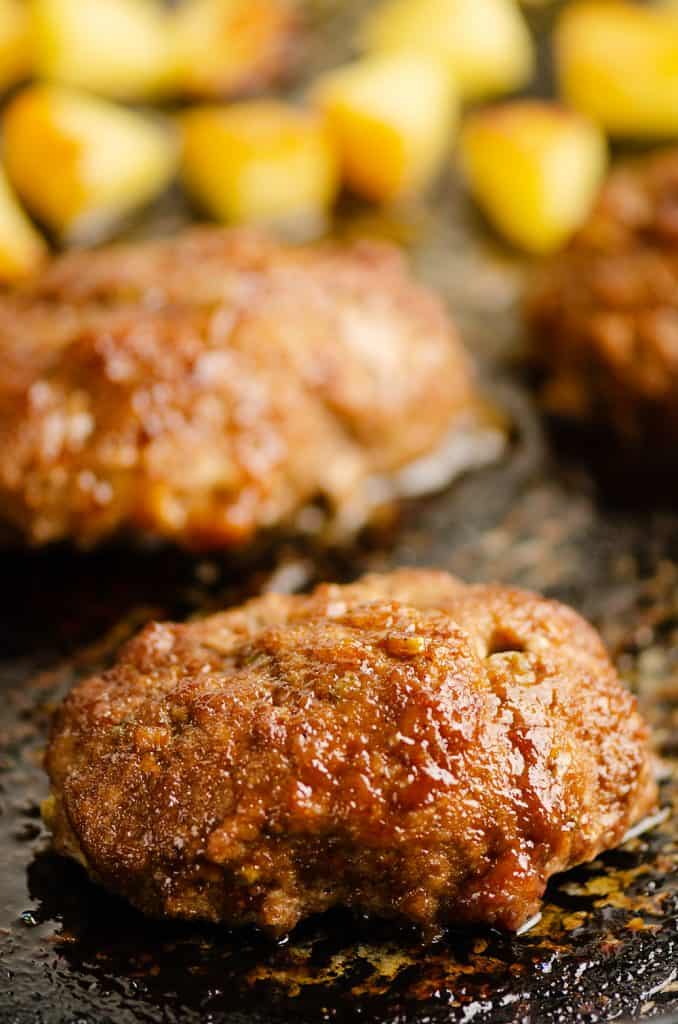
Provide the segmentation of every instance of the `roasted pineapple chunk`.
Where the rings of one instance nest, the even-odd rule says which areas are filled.
[[[10,186],[4,171],[0,167],[0,281],[10,281],[28,275],[38,267],[46,255],[47,246],[20,206]]]
[[[0,0],[0,91],[4,90],[25,76],[30,69],[31,60],[29,40],[29,21],[25,4],[18,0]]]
[[[104,96],[121,99],[151,99],[169,89],[175,74],[174,46],[169,17],[157,0],[33,0],[32,11],[33,46],[36,71],[43,78],[90,90]]]
[[[513,243],[529,251],[540,253],[557,249],[586,218],[605,172],[607,157],[606,143],[599,129],[583,117],[546,102],[525,100],[508,103],[468,115],[462,127],[461,138],[462,161],[472,193],[492,223]]]
[[[314,112],[302,110],[275,100],[254,100],[225,107],[196,108],[183,117],[183,178],[190,192],[217,219],[229,222],[279,222],[314,225],[322,223],[338,189],[338,163],[334,145],[322,118]]]
[[[457,113],[456,94],[451,77],[437,60],[405,52],[366,58],[322,75],[316,82],[312,92],[313,100],[324,113],[337,144],[345,183],[356,193],[371,200],[387,202],[416,193],[428,183],[440,168],[455,126]]]
[[[10,181],[32,212],[64,240],[87,240],[103,235],[122,216],[153,198],[165,188],[174,172],[176,164],[176,145],[171,135],[161,126],[143,115],[121,108],[109,102],[60,86],[34,85],[23,90],[6,108],[3,125],[5,163]]]
[[[569,104],[598,121],[609,134],[618,137],[666,137],[678,134],[678,6],[641,6],[617,0],[583,0],[566,8],[559,21],[555,35],[556,55],[561,92]]]
[[[174,34],[178,66],[178,82],[180,90],[187,94],[205,98],[231,96],[255,89],[267,84],[286,68],[293,46],[296,21],[292,0],[184,0],[176,9],[173,20]]]
[[[523,16],[515,0],[388,0],[365,20],[361,33],[361,42],[371,52],[413,49],[432,54],[443,60],[455,75],[462,98],[480,98],[513,90],[525,84],[531,76],[534,66],[533,45]]]

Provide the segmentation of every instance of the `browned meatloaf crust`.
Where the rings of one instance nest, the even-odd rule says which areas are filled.
[[[678,149],[621,166],[610,175],[591,218],[567,250],[539,270],[526,313],[533,333],[532,356],[544,372],[543,396],[547,407],[558,414],[608,425],[629,446],[645,451],[649,442],[658,453],[674,455],[678,433]]]
[[[323,584],[309,596],[269,595],[189,625],[151,624],[126,647],[112,669],[75,687],[55,717],[47,758],[53,793],[45,808],[57,850],[81,860],[93,877],[149,914],[256,924],[278,936],[307,915],[341,904],[361,912],[414,920],[426,928],[451,922],[481,922],[516,930],[537,910],[548,878],[613,846],[657,801],[647,729],[630,694],[622,687],[596,632],[571,609],[535,595],[500,585],[467,585],[441,572],[405,570],[344,586]]]
[[[439,300],[413,281],[396,249],[373,243],[292,247],[248,230],[228,231],[204,228],[169,239],[64,255],[24,290],[0,296],[0,513],[35,545],[67,537],[86,546],[125,528],[199,548],[226,546],[247,542],[257,530],[287,523],[308,503],[320,498],[348,519],[368,503],[373,482],[437,447],[454,423],[461,423],[473,400],[469,361]]]

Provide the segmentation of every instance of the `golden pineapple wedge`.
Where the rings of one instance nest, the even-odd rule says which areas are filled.
[[[3,91],[26,76],[31,68],[31,49],[29,37],[29,19],[25,3],[20,0],[0,0],[0,91]]]
[[[293,49],[297,18],[291,0],[183,0],[173,15],[173,29],[177,61],[179,90],[188,95],[205,98],[229,97],[260,88],[268,84],[286,69]]]
[[[4,170],[0,167],[0,281],[11,282],[29,275],[37,269],[47,255],[47,248],[46,244],[21,207],[8,181]]]
[[[360,34],[360,42],[370,52],[384,52],[415,49],[436,56],[445,62],[455,76],[462,98],[476,99],[514,90],[529,81],[534,69],[533,44],[521,10],[515,0],[386,0],[364,21]]]
[[[668,137],[678,134],[678,6],[670,4],[642,6],[622,0],[581,0],[565,8],[559,20],[554,37],[560,89],[563,96],[570,105],[599,122],[610,135],[617,137]]]
[[[189,191],[216,220],[228,222],[284,223],[312,230],[323,224],[338,191],[338,163],[335,147],[322,118],[316,113],[274,100],[264,99],[240,102],[229,106],[196,108],[181,118],[183,144],[182,177]]]
[[[145,116],[83,93],[60,86],[34,85],[25,89],[10,102],[4,113],[3,128],[5,164],[10,181],[31,212],[65,241],[86,241],[104,236],[124,216],[152,199],[165,189],[177,167],[177,148],[174,139],[164,126]]]
[[[457,122],[456,90],[448,71],[435,59],[405,52],[368,57],[320,76],[313,87],[311,95],[314,102],[323,112],[338,147],[344,181],[353,192],[371,200],[385,203],[415,194],[426,186],[441,168]]]
[[[507,103],[469,114],[462,125],[461,138],[462,163],[472,194],[495,228],[516,246],[534,253],[545,253],[559,248],[581,224],[589,213],[605,172],[607,161],[606,141],[598,127],[583,117],[547,102],[525,100]]]
[[[32,39],[36,72],[42,78],[89,90],[106,97],[129,100],[153,99],[169,90],[175,78],[175,56],[169,16],[158,0],[32,0]]]

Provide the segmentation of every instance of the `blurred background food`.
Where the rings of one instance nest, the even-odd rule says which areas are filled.
[[[187,188],[207,214],[224,223],[302,222],[312,230],[326,227],[326,216],[336,198],[339,186],[339,171],[336,147],[324,119],[315,112],[272,99],[261,98],[220,106],[201,106],[192,108],[181,118],[182,140],[182,178]]]
[[[25,77],[30,72],[32,43],[29,27],[28,9],[22,0],[0,0],[0,89],[5,89]]]
[[[436,58],[409,51],[396,52],[368,57],[321,75],[312,91],[312,98],[324,115],[339,156],[344,184],[354,192],[376,202],[389,202],[414,193],[427,186],[441,167],[456,122],[456,106],[452,76]]]
[[[225,96],[266,85],[282,72],[291,56],[297,23],[292,0],[187,0],[171,8],[158,0],[27,0],[28,48],[36,75],[93,91],[108,97],[125,100],[151,100],[185,94],[202,97]]]
[[[566,250],[543,262],[532,276],[524,304],[529,333],[529,357],[536,370],[542,405],[554,416],[588,425],[614,441],[612,447],[624,453],[627,470],[640,461],[646,469],[654,463],[661,473],[674,464],[678,427],[678,151],[669,149],[620,163],[608,177],[589,217]]]
[[[13,186],[28,208],[64,242],[96,237],[132,209],[145,203],[167,187],[176,167],[176,148],[172,138],[163,127],[149,118],[100,98],[59,85],[35,84],[20,92],[6,107],[2,121],[2,129],[6,170]]]
[[[176,70],[169,25],[169,14],[154,0],[36,0],[30,5],[29,37],[34,70],[37,77],[93,91],[103,96],[124,100],[154,99],[171,89]]]
[[[616,0],[579,0],[564,9],[555,34],[555,48],[561,92],[566,102],[597,121],[612,137],[674,137],[678,130],[678,4],[669,2],[643,6]]]
[[[430,57],[435,56],[443,62],[457,81],[460,94],[466,99],[478,99],[511,91],[525,85],[533,74],[535,65],[532,42],[518,5],[512,0],[388,0],[365,17],[360,39],[366,50],[374,52],[398,52],[411,49]]]
[[[47,246],[39,233],[34,227],[15,197],[4,172],[0,169],[0,275],[3,280],[10,281],[24,277],[40,265],[47,253]]]
[[[0,506],[2,522],[34,546],[65,540],[87,548],[118,535],[168,541],[195,551],[241,548],[269,530],[286,529],[336,541],[349,537],[397,496],[440,486],[461,470],[494,459],[505,447],[501,424],[478,395],[473,368],[439,297],[416,281],[395,247],[377,243],[288,245],[256,230],[205,227],[176,233],[172,237],[66,253],[20,289],[0,296],[3,378],[0,387]]]
[[[318,5],[343,6],[335,0],[0,0],[0,87],[5,97],[2,135],[1,236],[0,279],[12,280],[37,268],[48,245],[93,244],[122,233],[132,215],[179,185],[199,216],[223,223],[267,223],[311,237],[332,229],[332,214],[345,195],[384,211],[414,202],[444,176],[460,172],[488,223],[511,245],[535,254],[559,249],[587,218],[606,170],[607,142],[665,140],[678,134],[678,4],[673,0],[523,0],[385,0],[367,5],[336,51],[347,55],[339,67],[308,66],[306,46]],[[531,102],[538,79],[543,94],[543,69],[524,14],[529,6],[548,19],[557,72],[550,101]]]
[[[293,63],[299,31],[299,13],[294,0],[186,0],[177,6],[168,23],[175,55],[175,87],[178,92],[204,98],[233,95],[245,91],[256,90],[275,83]]]
[[[604,134],[594,123],[579,115],[543,101],[523,100],[482,109],[467,116],[460,142],[461,157],[470,187],[479,204],[501,232],[518,246],[537,253],[559,248],[582,222],[591,207],[607,165],[607,149]]]

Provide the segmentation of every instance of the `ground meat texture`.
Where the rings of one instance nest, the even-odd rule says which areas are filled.
[[[678,436],[678,149],[626,164],[613,171],[589,220],[567,250],[539,269],[527,303],[527,319],[532,331],[531,355],[544,374],[543,398],[547,407],[558,414],[609,426],[630,450],[635,447],[646,456],[648,443],[657,455],[675,457],[675,443]]]
[[[319,499],[348,520],[367,504],[375,478],[385,477],[439,445],[450,429],[464,421],[474,401],[469,364],[440,301],[413,281],[396,249],[380,244],[285,246],[257,233],[205,228],[171,239],[72,253],[57,260],[29,286],[0,297],[0,506],[3,516],[34,545],[67,538],[85,547],[124,529],[164,538],[195,548],[230,546],[248,541],[257,530],[286,524],[307,504]]]
[[[365,913],[415,921],[426,929],[449,923],[480,922],[516,930],[537,910],[548,878],[617,844],[629,827],[654,807],[657,798],[646,726],[615,672],[595,631],[568,607],[503,585],[466,585],[442,572],[405,570],[348,585],[322,585],[309,596],[267,595],[235,609],[184,625],[151,624],[125,648],[112,669],[75,687],[55,717],[46,761],[53,789],[44,809],[57,850],[81,860],[93,877],[150,915],[205,919],[234,925],[252,923],[279,937],[306,916],[340,904]]]

